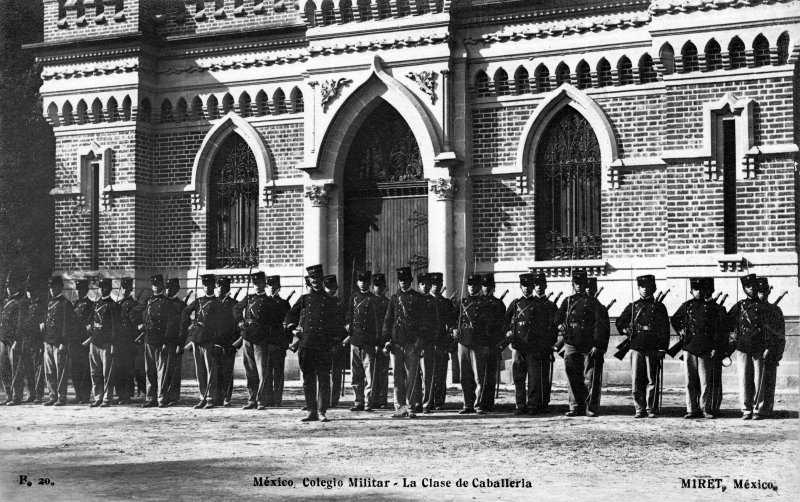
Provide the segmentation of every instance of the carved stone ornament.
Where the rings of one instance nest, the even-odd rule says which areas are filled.
[[[435,194],[438,200],[452,200],[452,199],[457,191],[457,187],[449,180],[440,178],[434,181],[431,181],[431,185],[429,190]]]
[[[309,198],[313,207],[326,207],[328,204],[331,196],[329,188],[323,185],[312,185],[305,187],[304,197]]]
[[[416,73],[414,72],[409,72],[406,76],[416,82],[421,90],[426,94],[430,96],[432,103],[435,103],[437,97],[435,93],[436,81],[435,83],[436,72],[426,71]]]
[[[329,105],[338,95],[341,87],[346,84],[352,82],[352,80],[347,78],[339,78],[337,79],[332,79],[322,82],[320,87],[321,97],[321,104],[326,111]]]

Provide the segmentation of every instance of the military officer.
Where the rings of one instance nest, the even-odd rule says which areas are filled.
[[[374,400],[373,392],[376,349],[380,344],[378,334],[382,324],[382,320],[377,318],[375,306],[375,295],[370,291],[371,271],[358,271],[356,277],[356,285],[358,290],[350,296],[346,311],[346,328],[349,334],[351,350],[351,383],[354,393],[354,404],[349,410],[354,411],[372,411]]]
[[[118,304],[110,297],[113,287],[111,278],[104,278],[99,281],[100,298],[95,302],[90,323],[85,327],[89,334],[90,350],[90,367],[94,402],[89,406],[94,407],[110,407],[113,395],[113,385],[112,378],[114,363],[114,350],[119,334],[118,327],[120,323]]]
[[[323,290],[323,272],[322,265],[314,265],[307,268],[310,290],[295,303],[287,314],[284,322],[289,330],[293,330],[299,340],[298,360],[303,376],[303,388],[308,415],[302,421],[327,421],[326,412],[331,399],[330,392],[331,349],[335,343],[341,343],[340,332],[343,328],[334,324],[341,312],[335,298]]]
[[[767,317],[771,310],[757,297],[757,279],[754,273],[741,278],[741,282],[746,298],[736,303],[729,312],[729,329],[731,340],[735,341],[735,350],[734,355],[737,365],[739,384],[740,403],[743,421],[753,418],[753,412],[758,406],[758,401],[763,397],[764,353],[767,349],[767,332],[765,328]]]
[[[484,413],[482,406],[486,403],[485,392],[493,392],[494,388],[486,390],[486,352],[487,329],[486,325],[488,308],[486,299],[481,295],[482,279],[481,275],[473,274],[467,278],[467,288],[468,296],[460,301],[457,326],[453,331],[459,342],[458,352],[459,356],[460,376],[464,402],[463,407],[459,414],[476,413],[475,404]]]
[[[227,407],[231,405],[234,375],[234,367],[237,349],[234,345],[239,335],[234,315],[234,308],[237,302],[230,296],[231,282],[229,277],[218,276],[216,280],[216,287],[215,292],[220,305],[219,332],[219,338],[218,342],[221,347],[221,355],[218,359],[217,373],[218,388],[217,392],[218,400],[215,404]]]
[[[114,348],[114,378],[116,392],[118,399],[118,404],[123,405],[131,404],[131,400],[134,390],[136,345],[135,341],[138,335],[136,326],[138,322],[136,315],[137,300],[132,296],[133,286],[133,278],[123,276],[120,280],[120,296],[118,303],[120,322],[117,327],[119,334],[117,338],[117,343]]]
[[[508,330],[506,334],[514,350],[512,357],[512,371],[515,387],[516,405],[514,415],[522,415],[526,413],[533,415],[545,412],[550,400],[552,377],[553,346],[557,338],[557,330],[555,322],[558,307],[546,297],[547,280],[543,273],[536,274],[526,273],[519,276],[519,282],[522,296],[511,303],[505,313],[505,324]]]
[[[392,418],[412,418],[416,416],[414,410],[409,408],[414,394],[414,383],[419,364],[420,355],[418,345],[418,325],[422,304],[420,300],[421,295],[413,289],[412,284],[413,279],[410,267],[397,268],[398,291],[391,296],[383,323],[382,334],[385,350],[391,353],[393,361],[394,375],[394,383],[395,411]]]
[[[437,326],[436,313],[436,301],[430,293],[432,284],[430,273],[420,273],[417,280],[418,290],[421,296],[420,311],[418,318],[418,339],[417,344],[421,357],[414,385],[414,393],[412,401],[414,412],[431,413],[434,405],[435,334]]]
[[[761,384],[762,389],[758,400],[754,402],[754,410],[753,419],[757,420],[769,417],[773,411],[777,369],[782,358],[786,343],[785,332],[785,324],[783,312],[777,305],[769,303],[769,296],[771,288],[767,277],[757,277],[757,284],[758,298],[766,308],[764,327],[766,338],[763,357],[764,371]]]
[[[291,342],[290,335],[288,335],[283,323],[285,318],[291,307],[288,301],[280,296],[281,280],[280,275],[271,275],[266,278],[267,285],[266,290],[266,295],[271,314],[269,318],[270,333],[267,342],[267,386],[266,390],[267,406],[281,407],[284,387],[284,374],[286,351]]]
[[[175,357],[174,347],[166,347],[165,338],[171,320],[169,314],[170,307],[166,296],[164,278],[161,274],[151,275],[151,286],[153,294],[147,301],[142,313],[140,329],[143,329],[144,337],[146,384],[146,400],[142,407],[155,407],[167,403],[168,370],[169,360]]]
[[[41,404],[43,399],[45,382],[43,363],[43,348],[42,331],[45,312],[47,306],[41,290],[35,281],[31,281],[29,276],[25,288],[27,299],[27,307],[25,311],[23,323],[23,332],[25,339],[22,358],[22,368],[23,374],[18,377],[20,379],[24,375],[29,390],[28,403]]]
[[[179,278],[169,278],[166,282],[166,292],[168,303],[167,315],[168,317],[167,330],[165,334],[165,344],[173,350],[174,354],[167,362],[167,379],[168,383],[165,406],[177,405],[180,398],[182,379],[182,363],[186,339],[181,332],[181,319],[183,310],[186,306],[185,301],[178,296],[180,289]]]
[[[373,396],[372,407],[378,409],[386,408],[388,404],[388,374],[390,363],[390,355],[382,350],[382,347],[377,347],[375,355],[374,383],[372,394]],[[389,301],[385,294],[387,287],[385,274],[381,273],[376,273],[371,276],[372,288],[372,292],[375,297],[373,301],[375,313],[378,323],[376,334],[376,339],[379,345],[382,343],[382,327],[385,316],[388,309]]]
[[[219,344],[219,331],[221,312],[221,306],[214,292],[216,284],[216,276],[212,274],[203,274],[201,278],[204,295],[198,297],[183,309],[181,325],[181,339],[185,341],[190,333],[193,346],[193,355],[200,395],[200,400],[194,409],[210,409],[215,407],[215,403],[218,399],[218,360],[222,348]]]
[[[602,384],[602,375],[604,355],[607,348],[610,334],[610,328],[607,310],[593,297],[586,293],[588,282],[586,272],[578,271],[572,274],[573,295],[567,298],[562,304],[557,314],[558,329],[562,338],[559,342],[565,344],[565,370],[567,375],[570,400],[570,409],[565,416],[597,416],[599,412]],[[585,383],[589,380],[589,388]]]
[[[25,340],[23,336],[24,319],[27,308],[27,301],[18,282],[14,280],[8,280],[6,286],[7,294],[0,316],[0,373],[6,396],[5,404],[9,406],[18,405],[22,403],[23,384],[22,365]]]
[[[349,348],[339,343],[335,343],[332,348],[331,355],[332,359],[330,376],[331,380],[331,385],[330,408],[335,408],[338,404],[343,388],[346,367],[349,361]],[[345,325],[345,314],[346,306],[338,296],[338,284],[336,275],[328,275],[323,278],[323,287],[325,292],[335,300],[337,307],[335,316],[328,320],[333,328],[335,326],[336,334],[335,338],[340,342],[346,338]]]
[[[683,345],[686,382],[687,419],[704,417],[712,420],[718,412],[722,397],[722,361],[727,344],[726,324],[726,315],[723,308],[713,300],[714,284],[713,278],[691,278],[689,282],[692,298],[681,305],[671,318],[672,327],[679,335]]]
[[[85,328],[91,325],[94,308],[94,303],[89,297],[89,280],[82,279],[75,282],[78,298],[74,305],[75,331],[68,342],[68,346],[71,371],[71,376],[77,404],[89,403],[92,390],[89,356],[90,347],[82,344],[90,335]]]
[[[632,388],[635,410],[634,418],[656,418],[658,409],[657,380],[664,356],[669,346],[670,331],[668,314],[666,308],[662,303],[655,300],[656,283],[654,275],[643,275],[636,278],[640,299],[627,306],[616,320],[616,327],[618,332],[628,337],[630,345],[632,380]]]
[[[73,304],[63,296],[63,279],[59,276],[53,276],[48,281],[50,297],[44,323],[44,357],[45,375],[50,398],[42,404],[46,406],[65,406],[67,397],[68,375],[67,369],[69,362],[67,343],[74,330]]]
[[[494,274],[483,274],[482,294],[486,301],[486,338],[484,351],[486,368],[484,402],[480,407],[482,412],[490,412],[494,410],[495,390],[497,384],[498,370],[502,355],[498,345],[503,340],[505,332],[504,327],[504,320],[506,308],[502,300],[494,296],[496,287]]]
[[[449,332],[455,325],[455,310],[451,301],[443,296],[443,274],[438,272],[429,273],[431,280],[431,294],[434,299],[436,325],[434,337],[435,354],[433,387],[434,395],[434,409],[442,409],[445,403],[447,388],[447,379],[448,361],[453,340]]]
[[[256,292],[246,295],[234,308],[234,317],[241,331],[243,339],[243,359],[247,381],[248,395],[248,403],[242,409],[254,409],[265,410],[267,406],[267,389],[272,387],[268,385],[268,353],[267,338],[270,334],[270,306],[267,302],[266,287],[266,276],[264,272],[258,271],[249,276]]]

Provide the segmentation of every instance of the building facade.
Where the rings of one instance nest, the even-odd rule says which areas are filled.
[[[547,272],[552,292],[568,292],[570,272],[581,269],[597,277],[612,320],[631,299],[635,276],[654,273],[671,313],[688,297],[687,277],[712,275],[729,308],[742,294],[737,278],[748,273],[768,276],[787,316],[788,353],[781,367],[781,385],[796,387],[798,379],[798,182],[800,0],[505,1],[497,0],[209,0],[45,0],[44,41],[31,46],[41,63],[43,111],[53,128],[56,147],[55,269],[67,277],[133,275],[139,290],[156,271],[179,277],[190,290],[199,271],[231,276],[238,288],[253,267],[284,276],[284,291],[301,289],[304,266],[321,262],[349,290],[354,268],[392,273],[397,266],[443,272],[448,293],[461,291],[465,272],[493,272],[507,303],[517,294],[516,275],[529,270]],[[609,378],[628,379],[623,363],[608,365]],[[669,371],[675,383],[683,379],[676,361]]]

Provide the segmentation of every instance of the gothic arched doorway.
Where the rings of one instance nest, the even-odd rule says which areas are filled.
[[[570,106],[565,106],[549,123],[537,147],[535,166],[535,190],[536,260],[567,260],[600,258],[602,251],[601,226],[601,154],[598,140],[589,122],[578,112]]]
[[[344,271],[343,292],[348,294],[353,286],[352,269],[381,271],[387,274],[387,280],[392,284],[394,268],[410,265],[415,274],[428,269],[428,208],[427,183],[424,179],[420,150],[413,133],[404,119],[388,102],[382,101],[364,121],[353,140],[346,160],[344,176],[344,204],[343,267]]]

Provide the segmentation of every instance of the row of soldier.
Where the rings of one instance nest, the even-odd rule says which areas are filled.
[[[387,407],[389,360],[394,368],[394,418],[412,417],[444,406],[449,359],[463,392],[462,414],[492,412],[502,349],[509,344],[514,348],[512,370],[515,387],[515,414],[538,414],[549,407],[555,353],[563,357],[569,392],[569,416],[596,416],[599,412],[604,358],[611,333],[607,308],[598,302],[583,271],[572,274],[573,293],[557,306],[546,293],[547,281],[545,275],[520,274],[521,295],[507,307],[496,296],[493,275],[471,275],[466,281],[467,294],[456,304],[443,295],[442,273],[419,274],[415,291],[410,268],[397,269],[398,291],[387,298],[385,274],[357,273],[357,289],[346,303],[338,298],[336,276],[324,276],[320,265],[307,268],[307,291],[293,306],[279,295],[281,278],[258,272],[249,276],[254,292],[238,302],[231,296],[229,278],[202,275],[203,294],[188,305],[178,297],[179,280],[151,277],[152,295],[143,303],[133,296],[133,279],[121,278],[119,300],[112,299],[112,279],[99,280],[100,299],[89,300],[88,281],[76,281],[79,298],[74,305],[63,296],[63,279],[53,276],[48,283],[50,295],[46,304],[36,301],[30,288],[9,281],[0,320],[1,374],[9,406],[22,403],[23,379],[28,382],[29,402],[42,397],[45,379],[50,395],[44,405],[64,406],[70,376],[78,403],[107,407],[116,391],[119,404],[131,404],[137,347],[142,347],[146,382],[146,407],[175,405],[180,397],[181,360],[184,349],[192,347],[200,394],[198,408],[229,407],[233,388],[233,368],[237,350],[242,349],[248,389],[247,410],[281,406],[286,349],[297,350],[308,414],[303,421],[325,420],[328,407],[337,405],[347,363],[352,367],[353,412]],[[746,297],[728,312],[713,300],[713,278],[690,279],[692,297],[670,317],[656,293],[654,276],[637,277],[640,299],[628,305],[615,322],[619,333],[626,336],[616,355],[621,359],[630,350],[635,418],[658,416],[664,354],[682,352],[686,378],[687,418],[716,417],[722,400],[721,372],[724,359],[735,355],[739,372],[742,418],[764,418],[772,411],[776,373],[785,343],[783,317],[779,307],[768,302],[768,280],[750,275],[741,279]],[[680,338],[670,350],[670,323]]]

